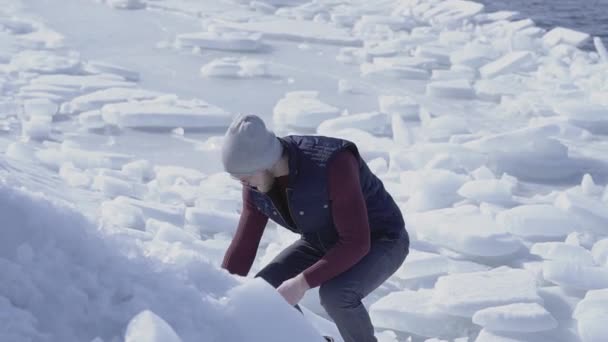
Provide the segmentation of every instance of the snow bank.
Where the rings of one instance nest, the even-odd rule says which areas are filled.
[[[0,326],[0,339],[10,341],[34,339],[38,341],[90,341],[96,338],[104,340],[122,339],[126,329],[126,340],[149,341],[192,341],[212,338],[231,341],[246,340],[253,335],[254,340],[275,341],[322,341],[321,337],[303,317],[282,299],[271,286],[260,280],[248,281],[239,286],[238,280],[208,262],[204,253],[179,254],[165,250],[160,254],[155,254],[162,241],[139,242],[123,235],[116,239],[95,229],[95,225],[79,213],[76,208],[23,189],[3,174],[0,183],[0,213],[5,223],[0,242],[0,272],[7,281],[0,282],[0,315],[12,323]],[[173,256],[174,262],[159,262],[161,258]],[[280,319],[282,328],[277,328],[276,323]]]

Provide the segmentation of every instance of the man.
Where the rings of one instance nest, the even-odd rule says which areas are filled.
[[[284,250],[256,275],[269,283],[292,305],[297,305],[307,290],[318,286],[321,303],[335,323],[345,342],[375,342],[374,331],[369,315],[361,300],[384,282],[402,265],[409,250],[409,239],[400,210],[381,182],[370,170],[359,154],[356,145],[346,140],[319,136],[287,136],[280,139],[267,129],[262,119],[253,115],[240,115],[228,128],[222,148],[223,169],[243,184],[243,206],[237,230],[224,258],[222,267],[235,274],[246,276],[251,268],[264,230],[269,218],[285,228],[301,235],[300,239]]]

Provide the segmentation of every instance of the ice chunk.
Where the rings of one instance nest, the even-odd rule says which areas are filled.
[[[576,100],[567,100],[565,101],[557,101],[552,104],[554,111],[560,115],[562,115],[575,125],[588,130],[593,133],[600,134],[604,134],[608,133],[608,118],[606,114],[608,111],[608,105],[606,105],[583,102]]]
[[[382,298],[370,306],[370,314],[372,321],[376,327],[391,329],[415,334],[428,337],[435,336],[446,338],[452,338],[464,335],[466,331],[470,326],[469,320],[464,318],[450,315],[436,309],[432,304],[433,292],[429,290],[421,290],[417,291],[403,290],[404,291],[394,292]],[[436,322],[442,322],[439,326]]]
[[[80,93],[90,92],[102,89],[114,87],[132,87],[136,85],[134,83],[125,81],[121,78],[113,75],[102,74],[98,75],[45,75],[35,78],[31,81],[31,85],[58,87],[69,89],[72,91]]]
[[[286,93],[282,99],[278,101],[273,110],[273,119],[276,126],[284,128],[316,130],[321,123],[326,120],[338,117],[340,113],[339,109],[333,106],[327,104],[318,99],[319,92],[315,91],[298,91]]]
[[[608,238],[606,238],[596,242],[593,246],[592,250],[592,254],[595,261],[597,265],[604,266],[608,267]]]
[[[605,46],[600,37],[594,37],[593,39],[594,45],[599,56],[601,61],[604,63],[608,63],[608,52]]]
[[[579,226],[579,222],[565,211],[559,209],[552,205],[542,204],[533,204],[531,205],[524,205],[509,209],[499,213],[496,217],[496,221],[503,226],[510,232],[519,236],[528,237],[563,238],[571,232],[577,230]]]
[[[139,81],[140,77],[138,72],[118,65],[106,62],[100,61],[88,61],[83,68],[87,71],[96,74],[113,74],[122,77],[128,81],[132,81],[134,82]]]
[[[555,206],[573,215],[580,220],[580,228],[585,230],[602,234],[606,234],[608,231],[608,206],[605,202],[574,193],[564,192],[559,195],[555,200]]]
[[[176,206],[168,205],[135,199],[122,196],[118,196],[113,201],[114,204],[119,205],[128,205],[140,209],[145,218],[152,218],[161,221],[165,221],[178,226],[182,226],[184,224],[185,210],[185,206]]]
[[[54,102],[47,99],[30,99],[23,102],[24,109],[24,113],[26,117],[41,117],[49,119],[52,119],[58,111],[58,105]]]
[[[404,280],[409,280],[437,276],[447,274],[449,270],[449,259],[445,256],[437,254],[419,251],[411,248],[410,251],[403,265],[395,272],[395,276]]]
[[[145,218],[142,210],[136,206],[114,200],[101,202],[101,212],[100,217],[102,226],[115,226],[123,228],[129,228],[143,231],[145,228]]]
[[[452,64],[463,65],[469,66],[474,68],[478,68],[494,59],[498,58],[498,53],[490,44],[471,43],[467,43],[462,48],[451,53],[450,60]]]
[[[51,52],[40,50],[28,50],[19,52],[12,57],[9,66],[9,68],[15,71],[28,72],[33,72],[45,74],[59,74],[63,73],[68,74],[77,72],[80,67],[80,60],[77,58],[60,56]]]
[[[457,80],[434,81],[427,84],[426,89],[426,94],[431,97],[441,98],[464,99],[470,99],[474,98],[474,91],[470,81],[465,79],[461,79]]]
[[[49,139],[51,135],[51,127],[52,119],[48,117],[39,116],[35,116],[27,120],[22,121],[22,135],[31,139],[38,140],[42,140]]]
[[[265,61],[244,58],[224,57],[226,58],[217,59],[210,62],[201,68],[201,75],[204,77],[231,78],[243,78],[266,77],[270,76],[270,73],[268,69],[268,65]]]
[[[492,78],[503,74],[515,72],[524,69],[529,68],[530,65],[534,63],[534,57],[530,51],[514,51],[516,52],[511,52],[497,60],[484,65],[479,69],[480,75],[485,78]]]
[[[548,125],[541,127],[527,127],[513,131],[491,135],[486,135],[481,138],[464,143],[464,146],[487,154],[490,159],[496,173],[507,173],[523,180],[539,180],[546,181],[564,179],[580,173],[580,165],[568,158],[568,148],[558,140],[550,137],[559,134],[560,130],[557,125]]]
[[[87,187],[91,184],[92,180],[90,176],[78,168],[74,167],[72,163],[64,163],[60,168],[59,173],[60,177],[65,180],[68,185],[75,187]]]
[[[420,240],[424,240],[469,256],[475,256],[496,257],[510,255],[518,251],[522,246],[520,242],[507,232],[490,217],[474,213],[463,212],[464,209],[443,209],[415,215],[410,213],[411,218],[408,222],[416,231]]]
[[[551,286],[547,287],[542,287],[538,288],[538,293],[542,298],[545,309],[549,311],[555,319],[559,321],[570,320],[576,306],[579,302],[580,298],[568,293],[562,288],[558,286]]]
[[[131,160],[132,156],[124,154],[105,152],[83,149],[69,141],[64,141],[58,150],[52,149],[42,150],[37,153],[38,158],[44,159],[48,162],[50,161],[51,165],[57,163],[57,170],[63,162],[72,162],[74,166],[84,170],[94,168],[118,169]],[[44,157],[57,158],[53,160],[46,160]]]
[[[537,295],[535,278],[530,271],[500,268],[491,271],[449,275],[440,277],[435,286],[435,291],[431,302],[441,310],[449,314],[466,317],[472,317],[478,311],[490,307],[515,303],[539,303],[543,300]]]
[[[419,45],[414,52],[414,56],[422,59],[427,58],[434,60],[440,65],[450,65],[450,50],[446,48],[441,46],[431,45]]]
[[[262,38],[261,34],[255,33],[241,32],[235,31],[233,32],[206,32],[179,34],[177,37],[177,44],[183,47],[198,47],[206,49],[247,52],[258,51],[263,47]]]
[[[125,9],[127,10],[142,9],[146,7],[146,3],[142,0],[106,0],[106,3],[111,7],[117,9]]]
[[[236,213],[232,213],[206,208],[201,208],[196,207],[192,208],[186,208],[185,215],[186,224],[195,227],[201,235],[210,235],[222,232],[232,234],[238,225],[239,217]]]
[[[416,80],[427,80],[430,76],[429,72],[425,70],[417,68],[405,66],[396,66],[374,63],[365,63],[360,66],[361,73],[363,77],[376,78],[383,79],[381,78]]]
[[[440,208],[449,206],[461,198],[456,193],[457,189],[468,180],[467,176],[446,170],[436,169],[425,170],[409,171],[402,172],[400,175],[400,181],[403,188],[402,190],[404,194],[409,194],[412,198],[408,204],[408,209],[420,211]],[[415,199],[425,197],[427,200],[414,205]]]
[[[108,88],[77,97],[68,102],[63,104],[61,108],[61,113],[70,114],[87,111],[100,108],[107,104],[129,101],[136,101],[156,98],[163,94],[156,92],[135,88]]]
[[[193,185],[199,185],[201,181],[207,178],[205,174],[196,169],[189,168],[170,165],[172,166],[154,166],[154,174],[156,175],[156,179],[158,183],[161,187],[170,186],[184,181],[188,184]]]
[[[420,107],[418,103],[410,97],[406,96],[380,95],[378,99],[380,111],[385,113],[392,114],[396,114],[407,119],[418,119]]]
[[[181,338],[176,333],[170,325],[160,317],[151,311],[147,310],[144,310],[131,319],[131,320],[127,326],[125,336],[125,342],[182,342]]]
[[[145,182],[149,181],[153,179],[155,175],[155,171],[153,166],[151,162],[147,160],[140,159],[127,163],[123,165],[121,171],[132,179],[137,180],[141,182]],[[166,170],[164,167],[159,170]]]
[[[542,38],[544,44],[548,47],[552,47],[559,44],[569,44],[575,46],[579,46],[583,44],[590,39],[590,35],[587,33],[581,32],[566,28],[560,27],[556,27],[551,30],[545,34]]]
[[[435,3],[429,10],[424,12],[421,19],[428,21],[435,25],[442,26],[451,26],[470,18],[483,11],[484,5],[476,2],[457,0],[448,0]]]
[[[458,190],[458,194],[463,197],[480,202],[485,202],[503,205],[509,205],[515,202],[514,201],[512,193],[513,189],[513,185],[502,180],[492,179],[487,180],[471,180],[461,186]]]
[[[543,265],[543,274],[544,278],[556,284],[570,288],[585,290],[598,289],[608,287],[608,268],[602,267],[586,266],[578,264],[573,261],[545,261]]]
[[[530,250],[530,254],[537,255],[546,260],[550,260],[571,261],[586,266],[593,266],[594,263],[592,255],[589,251],[582,247],[573,245],[569,245],[561,242],[546,242],[542,243],[535,243]]]
[[[580,337],[583,342],[600,342],[604,340],[608,334],[608,289],[604,289],[600,290],[592,290],[587,292],[584,298],[577,306],[573,316],[578,321],[578,330]]]
[[[548,311],[543,307],[537,303],[516,303],[488,308],[477,311],[473,316],[473,322],[488,330],[495,331],[535,332],[549,330],[557,327],[558,323]]]
[[[230,114],[220,108],[206,103],[202,101],[185,101],[179,100],[170,102],[159,99],[155,100],[132,101],[105,105],[102,109],[102,117],[107,123],[121,127],[136,128],[166,129],[180,127],[187,129],[202,129],[223,128],[228,126],[231,120]]]
[[[218,30],[229,29],[261,33],[264,39],[283,40],[301,42],[315,43],[346,46],[362,46],[362,40],[352,36],[347,30],[328,23],[308,21],[304,20],[275,17],[264,21],[234,22],[222,22],[218,24]]]
[[[147,191],[144,185],[133,183],[131,183],[124,180],[108,176],[101,175],[97,175],[94,179],[92,186],[93,189],[103,192],[105,196],[112,198],[119,196],[126,196],[138,198],[142,198]]]
[[[367,113],[362,113],[339,116],[339,117],[323,121],[317,128],[317,133],[323,135],[331,135],[335,132],[347,128],[357,128],[368,132],[375,135],[385,135],[388,133],[390,125],[389,117],[386,113],[376,112],[371,112]]]

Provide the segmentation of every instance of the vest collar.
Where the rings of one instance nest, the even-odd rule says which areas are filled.
[[[293,184],[294,184],[299,172],[299,152],[296,146],[292,143],[283,138],[278,137],[278,139],[287,153],[288,157],[288,166],[289,170],[288,179],[288,188],[293,188]]]

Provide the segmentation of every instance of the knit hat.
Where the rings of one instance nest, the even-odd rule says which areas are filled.
[[[275,134],[267,129],[264,122],[260,117],[253,115],[240,115],[230,125],[225,135],[222,147],[222,160],[225,171],[233,175],[240,176],[250,175],[258,171],[271,168],[280,158],[282,154],[282,146]]]

